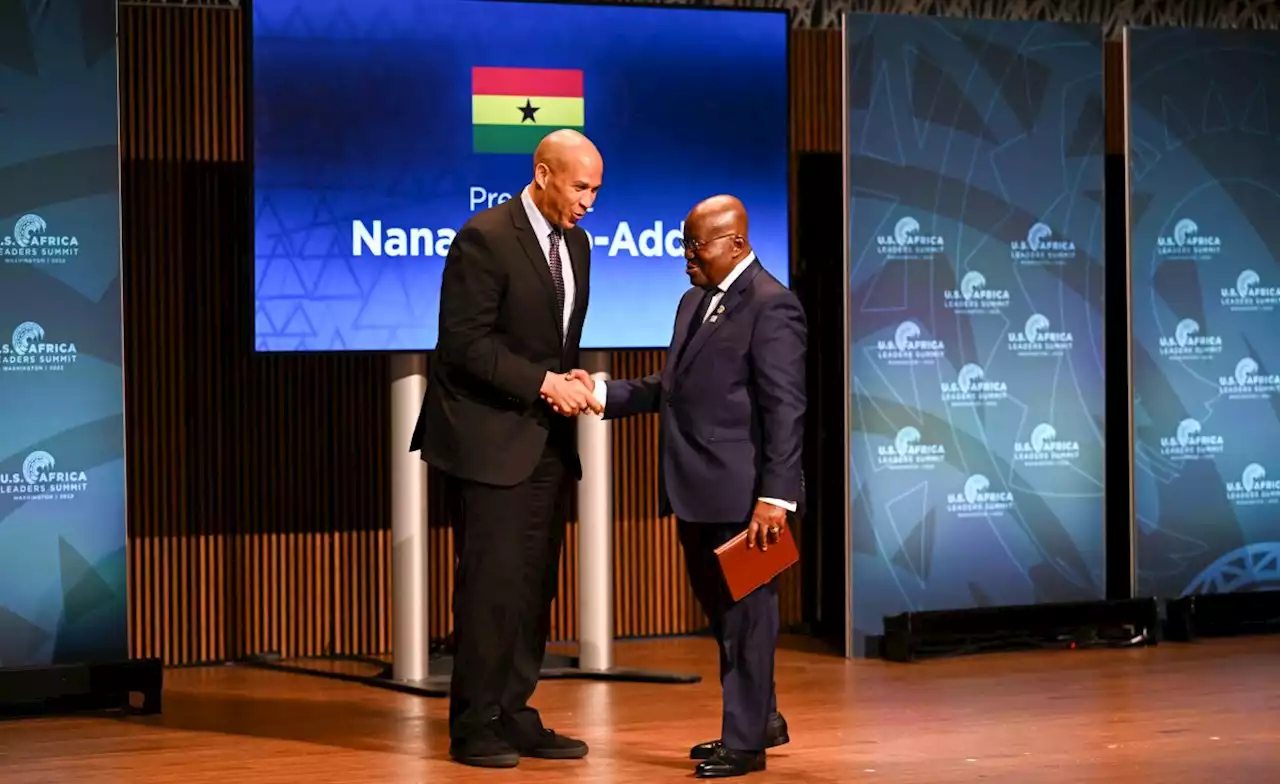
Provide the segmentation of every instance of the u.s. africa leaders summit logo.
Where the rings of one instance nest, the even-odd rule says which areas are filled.
[[[549,132],[566,128],[583,132],[585,124],[583,71],[570,69],[516,68],[477,66],[472,69],[472,98],[473,152],[485,154],[530,154]]]

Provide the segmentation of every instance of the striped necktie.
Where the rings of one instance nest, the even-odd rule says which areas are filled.
[[[563,324],[566,293],[560,251],[560,244],[563,234],[559,227],[553,227],[549,236],[549,251],[548,258],[555,291],[558,317],[558,326]]]

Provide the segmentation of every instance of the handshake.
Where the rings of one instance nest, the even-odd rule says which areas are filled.
[[[566,416],[577,415],[588,410],[596,414],[603,414],[603,405],[595,399],[594,392],[595,382],[585,370],[576,369],[564,374],[547,373],[540,390],[540,395],[556,412]]]

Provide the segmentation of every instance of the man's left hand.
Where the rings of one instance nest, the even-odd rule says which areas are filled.
[[[762,551],[767,550],[769,544],[778,541],[779,537],[786,525],[786,510],[779,506],[763,501],[757,501],[753,513],[746,542],[748,547],[759,547]]]

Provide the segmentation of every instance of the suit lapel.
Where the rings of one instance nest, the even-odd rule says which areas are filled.
[[[752,262],[733,283],[721,299],[719,303],[693,337],[687,347],[677,361],[677,371],[691,362],[743,299],[743,293],[761,268],[758,261]],[[702,314],[696,312],[686,323],[686,330],[691,327],[694,319],[700,318]]]
[[[575,290],[579,292],[586,289],[586,281],[588,274],[588,261],[591,249],[584,230],[574,230],[565,233],[567,246],[572,238],[577,238],[576,248],[569,248],[570,259],[575,281]],[[575,309],[582,298],[575,296]]]
[[[522,200],[517,196],[507,201],[514,226],[517,230],[518,239],[545,290],[547,297],[548,310],[556,326],[557,332],[563,343],[564,338],[562,317],[556,311],[556,299],[554,283],[546,257],[542,250],[539,238],[535,236],[534,230],[524,209]],[[575,264],[575,275],[577,269]]]
[[[669,348],[667,360],[664,366],[664,376],[667,376],[675,371],[679,358],[676,354],[684,344],[687,334],[693,323],[698,305],[702,299],[698,289],[694,288],[687,293],[680,303],[672,342]]]
[[[571,230],[565,234],[574,280],[575,293],[570,322],[571,330],[578,331],[585,319],[586,295],[589,290],[589,258],[591,249],[585,230]]]

